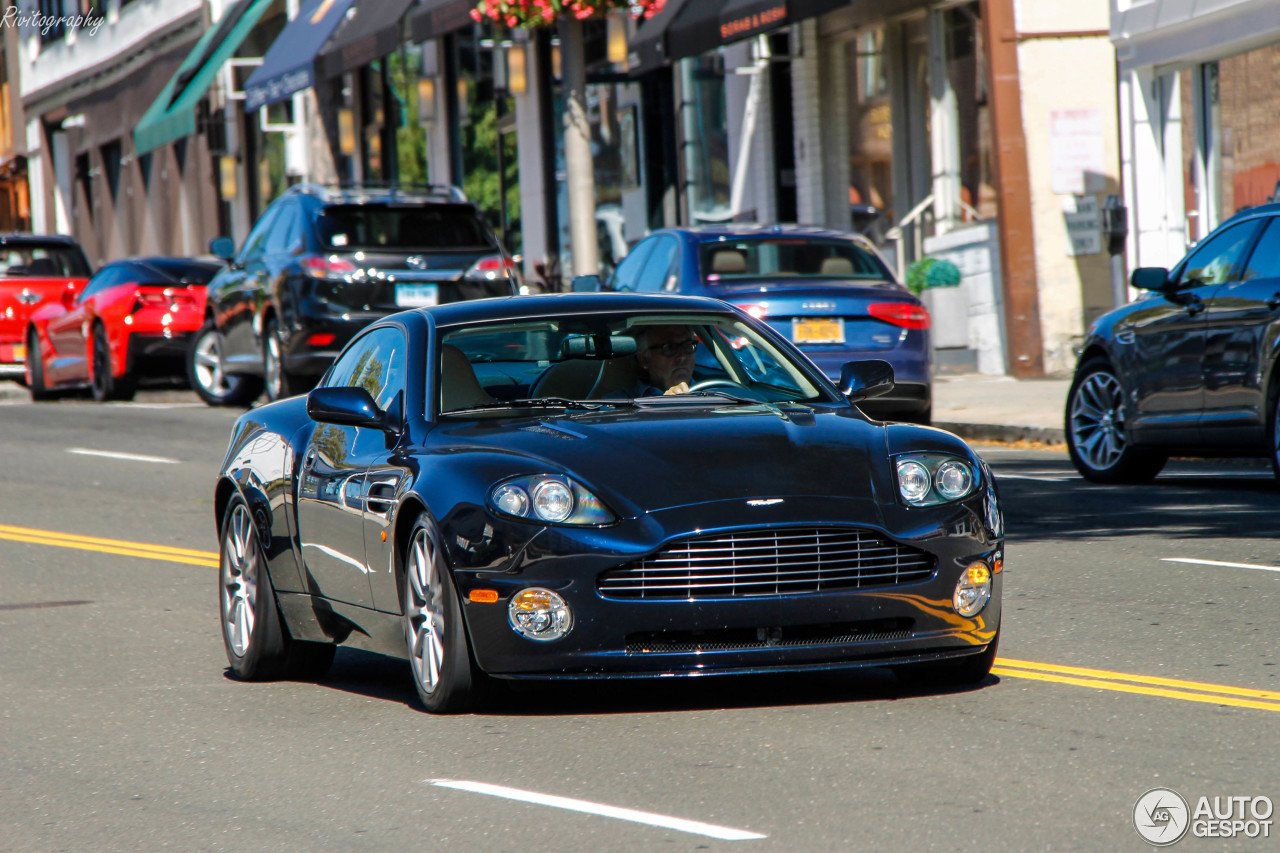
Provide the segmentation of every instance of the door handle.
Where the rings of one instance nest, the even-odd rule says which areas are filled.
[[[1267,305],[1269,309],[1274,310],[1280,307],[1280,291],[1272,295],[1267,301]]]
[[[1184,305],[1184,309],[1190,316],[1194,316],[1204,311],[1204,304],[1200,299],[1196,298],[1191,300],[1190,300]]]
[[[395,501],[396,488],[394,484],[388,483],[374,483],[368,487],[366,495],[366,507],[371,512],[384,514],[390,511]]]

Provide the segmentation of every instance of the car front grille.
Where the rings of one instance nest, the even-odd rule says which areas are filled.
[[[628,635],[625,639],[627,654],[656,654],[695,653],[841,645],[899,640],[909,638],[914,624],[912,619],[898,618],[859,622],[746,629],[715,629],[695,631],[663,631]]]
[[[932,577],[935,564],[932,554],[891,541],[864,529],[828,527],[821,528],[738,531],[677,541],[654,555],[600,575],[596,583],[602,596],[614,599],[700,599],[792,595],[915,583]]]

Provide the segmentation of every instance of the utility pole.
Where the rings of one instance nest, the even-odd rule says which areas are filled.
[[[583,24],[571,15],[564,15],[560,22],[561,58],[565,97],[565,159],[567,176],[573,276],[598,274],[599,268],[599,251],[595,215],[595,188],[593,158],[591,148],[591,132],[586,109],[586,78]]]

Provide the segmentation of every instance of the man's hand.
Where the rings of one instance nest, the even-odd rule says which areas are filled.
[[[687,382],[682,382],[669,388],[664,393],[664,395],[675,395],[688,393],[690,389]]]

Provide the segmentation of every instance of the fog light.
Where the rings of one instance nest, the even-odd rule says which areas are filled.
[[[991,572],[984,563],[974,563],[967,568],[958,581],[953,597],[953,606],[957,613],[966,617],[976,616],[991,598]]]
[[[526,638],[539,641],[550,641],[559,639],[568,634],[572,626],[571,612],[565,600],[555,592],[541,588],[528,588],[513,596],[508,608],[509,621],[513,630]]]

